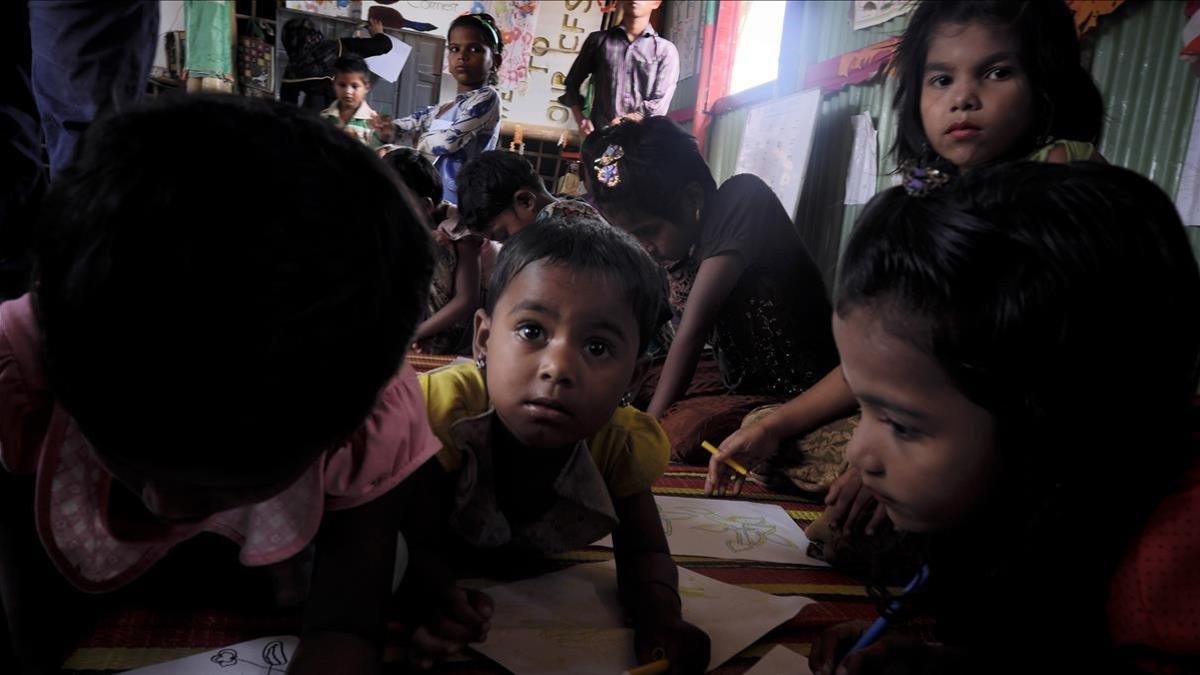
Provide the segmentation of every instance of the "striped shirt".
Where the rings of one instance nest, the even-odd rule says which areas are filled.
[[[639,113],[646,117],[667,114],[679,75],[679,59],[676,47],[648,26],[638,38],[630,42],[621,25],[590,34],[582,47],[565,80],[566,92],[557,100],[567,106],[583,105],[585,101],[579,89],[590,74],[596,88],[590,118],[597,129],[609,126],[614,118],[632,113]]]

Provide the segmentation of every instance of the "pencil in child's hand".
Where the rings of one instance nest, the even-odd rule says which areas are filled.
[[[727,458],[722,461],[728,466],[747,480],[763,485],[762,481],[759,480],[750,474],[746,468],[736,461],[731,458]],[[707,441],[702,441],[701,446],[715,457],[719,454],[719,450]]]
[[[638,666],[625,671],[622,675],[657,675],[667,671],[670,665],[669,660],[665,658],[660,659],[644,664]]]

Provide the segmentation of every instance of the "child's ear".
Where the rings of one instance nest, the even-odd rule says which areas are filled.
[[[473,354],[478,362],[481,357],[486,360],[487,350],[487,342],[490,336],[490,318],[485,310],[481,308],[476,311],[474,318]]]
[[[521,188],[514,194],[513,201],[513,206],[514,210],[523,224],[528,224],[534,221],[538,212],[536,196],[533,191],[527,188]]]
[[[703,189],[697,181],[690,181],[684,187],[682,198],[681,200],[682,214],[686,222],[698,225],[700,213],[704,207],[705,199],[705,194]]]

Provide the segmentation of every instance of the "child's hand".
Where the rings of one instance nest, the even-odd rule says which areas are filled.
[[[413,633],[409,658],[412,665],[423,670],[431,669],[437,663],[465,648],[468,643],[485,641],[489,630],[493,607],[492,599],[485,593],[475,590],[450,587],[443,594],[431,616]]]
[[[371,35],[378,35],[384,32],[383,27],[384,29],[383,23],[380,19],[376,18],[369,20],[369,28]]]
[[[589,135],[594,132],[594,126],[590,119],[585,118],[579,121],[579,131],[581,139],[585,138]]]
[[[395,129],[392,118],[387,115],[377,114],[368,119],[368,126],[375,131],[381,142],[389,143],[394,139],[395,133]]]
[[[887,632],[868,646],[852,654],[847,655],[871,623],[859,620],[843,623],[827,629],[814,641],[809,657],[809,666],[814,675],[855,675],[883,674],[894,675],[972,672],[976,670],[967,666],[960,653],[926,644],[912,636]]]
[[[707,477],[705,483],[705,495],[736,496],[740,494],[745,479],[735,472],[725,463],[725,459],[732,459],[746,466],[751,466],[771,457],[777,452],[780,442],[762,423],[739,429],[723,441],[718,448],[720,452],[710,458]]]
[[[635,633],[635,648],[639,662],[644,664],[666,657],[670,664],[669,673],[702,673],[706,670],[710,656],[710,639],[704,631],[678,617],[674,617],[646,626]]]
[[[868,508],[873,508],[874,512],[865,527],[865,533],[869,535],[874,533],[875,528],[887,518],[885,507],[875,499],[874,494],[868,489],[863,489],[860,470],[852,465],[834,481],[825,499],[825,504],[829,507],[827,511],[829,526],[835,529],[845,524],[854,523],[862,510]]]

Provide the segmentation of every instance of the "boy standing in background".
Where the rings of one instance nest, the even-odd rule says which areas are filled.
[[[593,131],[616,123],[622,117],[640,118],[666,114],[675,90],[679,73],[679,59],[676,47],[669,41],[659,36],[650,24],[651,13],[661,5],[661,0],[619,0],[618,5],[622,11],[621,23],[605,31],[597,31],[588,36],[566,78],[566,92],[557,100],[572,109],[582,139]],[[583,82],[591,74],[595,93],[589,117],[584,117],[582,106],[586,102],[579,90]]]
[[[342,129],[372,149],[377,149],[383,144],[375,131],[370,125],[370,121],[377,113],[363,100],[370,89],[368,67],[362,57],[352,54],[338,58],[334,65],[334,75],[333,85],[337,100],[322,111],[321,116],[332,120],[338,128]]]

